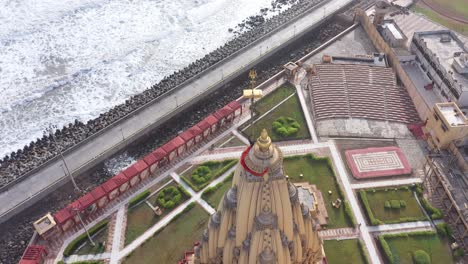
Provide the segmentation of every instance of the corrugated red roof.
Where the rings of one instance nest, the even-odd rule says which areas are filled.
[[[159,148],[152,152],[152,153],[156,159],[158,161],[159,161],[166,157],[167,156],[167,152],[161,147]]]
[[[72,216],[71,211],[70,213],[69,208],[65,207],[67,208],[64,208],[54,214],[54,218],[57,224],[61,225],[62,224],[69,220]]]
[[[118,187],[119,187],[124,184],[128,182],[128,179],[122,172],[118,174],[111,178],[115,183]]]
[[[23,254],[22,259],[21,257],[20,263],[39,263],[38,261],[42,259],[42,256],[47,254],[47,252],[44,246],[35,245],[32,245],[28,246]]]
[[[232,110],[236,110],[242,107],[240,103],[237,101],[233,101],[231,102],[226,106],[229,106]]]
[[[99,186],[97,187],[91,191],[91,193],[96,200],[98,200],[106,195],[106,191],[102,188],[104,187]]]
[[[135,168],[140,173],[147,169],[148,168],[148,164],[143,160],[140,160],[134,164]]]
[[[123,171],[121,172],[129,179],[131,179],[139,174],[138,170],[136,168],[134,163],[133,165],[132,165]]]
[[[196,125],[202,130],[203,131],[204,131],[210,128],[211,126],[205,119],[201,121]]]
[[[217,118],[213,115],[210,115],[203,120],[206,120],[209,125],[210,123],[210,126],[214,125],[218,123],[219,119]]]
[[[157,162],[158,161],[154,154],[153,153],[149,153],[151,154],[146,155],[143,159],[146,163],[147,164],[150,166]]]
[[[75,211],[79,210],[80,212],[83,208],[83,207],[80,202],[79,200],[76,200],[67,206],[69,209],[72,215],[75,215]]]
[[[82,207],[81,209],[85,209],[86,208],[90,205],[95,203],[96,200],[91,193],[92,192],[88,192],[88,193],[78,199],[78,201]]]
[[[116,182],[111,178],[112,179],[110,179],[101,185],[101,186],[104,190],[106,193],[110,193],[111,192],[117,188],[118,188],[118,186]]]
[[[177,136],[177,137],[173,139],[161,147],[167,152],[165,153],[170,153],[175,150],[179,147],[184,145],[185,143],[185,141],[179,136]]]
[[[203,130],[199,127],[196,125],[195,125],[179,135],[185,142],[187,142],[199,135],[201,135],[203,132]],[[209,127],[209,124],[206,124],[207,127]]]
[[[227,117],[234,112],[233,111],[227,104],[226,106],[225,106],[214,113],[213,115],[219,119],[220,120]]]

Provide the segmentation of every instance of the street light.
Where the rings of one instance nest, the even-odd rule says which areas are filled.
[[[54,142],[55,146],[58,151],[63,163],[63,167],[64,166],[66,170],[65,174],[68,174],[69,178],[70,177],[74,187],[75,191],[80,192],[80,190],[76,183],[74,178],[72,174],[69,169],[64,156],[55,138],[54,132],[57,127],[58,126],[53,125],[49,125],[45,130],[43,133],[46,135],[48,134],[51,135],[52,139]]]
[[[73,208],[72,210],[77,212],[77,215],[83,227],[83,228],[85,231],[90,242],[93,247],[95,246],[95,242],[93,241],[91,236],[90,236],[89,232],[84,223],[81,217],[81,214],[79,208]]]

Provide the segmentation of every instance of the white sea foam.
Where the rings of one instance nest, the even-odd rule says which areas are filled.
[[[258,12],[261,8],[269,7],[271,0],[83,0],[2,0],[0,4],[0,157],[29,143],[42,135],[42,131],[50,123],[61,126],[77,119],[85,122],[140,92],[159,80],[220,46],[232,37],[227,28],[233,28],[245,18]]]

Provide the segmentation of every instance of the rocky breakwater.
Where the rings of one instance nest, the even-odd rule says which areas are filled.
[[[0,188],[5,186],[26,175],[31,170],[43,164],[58,155],[59,151],[65,151],[119,120],[123,117],[135,111],[142,105],[149,103],[174,88],[222,60],[271,32],[325,0],[279,0],[272,2],[273,9],[288,3],[292,3],[291,7],[268,19],[260,19],[256,16],[249,18],[249,27],[247,31],[237,34],[231,41],[192,63],[183,69],[175,72],[143,92],[130,98],[123,103],[102,114],[98,117],[85,123],[77,120],[69,125],[55,131],[53,140],[52,135],[45,135],[21,149],[11,153],[0,160]]]

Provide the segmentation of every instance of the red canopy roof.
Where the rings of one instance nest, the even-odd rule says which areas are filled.
[[[20,264],[39,263],[41,262],[39,262],[42,258],[42,256],[47,254],[47,252],[44,246],[35,245],[31,245],[26,248],[26,249],[20,261]]]
[[[193,138],[194,138],[199,135],[203,133],[203,130],[201,129],[196,125],[192,127],[179,135],[185,142],[187,142]],[[208,123],[207,126],[209,127]]]
[[[128,180],[128,179],[122,172],[117,175],[111,178],[115,183],[118,187],[119,187],[129,181]]]
[[[204,131],[210,128],[211,126],[205,119],[201,121],[196,125],[196,126],[200,128],[203,132]]]
[[[220,109],[213,114],[216,117],[220,120],[221,119],[227,117],[231,114],[232,114],[233,110],[227,105],[226,106]]]
[[[88,193],[78,199],[79,204],[80,202],[81,208],[79,209],[83,209],[88,207],[89,205],[94,204],[94,203],[96,199],[92,196],[91,192],[88,192]]]
[[[97,200],[98,200],[106,195],[106,193],[104,189],[100,186],[97,187],[91,191],[92,196]]]
[[[138,168],[142,166],[138,166],[137,168],[136,163],[126,169],[122,172],[128,179],[132,179],[133,177],[138,176],[141,171]],[[145,170],[147,167],[145,163],[145,165]]]
[[[148,164],[150,166],[157,162],[158,161],[154,154],[152,153],[149,154],[142,159],[147,163],[145,164]]]
[[[185,141],[179,136],[177,136],[177,137],[173,139],[164,145],[163,144],[162,149],[166,151],[166,153],[170,153],[175,150],[179,147],[184,145],[185,143]]]
[[[114,178],[112,178],[110,179],[101,185],[101,186],[104,190],[106,193],[110,193],[111,192],[117,188],[118,188],[118,187],[117,183],[112,179]]]
[[[209,123],[207,124],[210,124],[210,126],[214,125],[218,123],[219,119],[217,118],[213,115],[210,115],[203,120],[205,120]]]
[[[68,207],[67,207],[65,208],[64,208],[54,214],[54,218],[57,223],[59,225],[64,223],[69,220],[72,216],[70,212]]]
[[[167,152],[161,147],[159,148],[152,152],[152,153],[157,160],[158,161],[159,161],[166,157],[167,156]]]
[[[232,110],[236,110],[242,107],[240,103],[237,101],[233,101],[231,102],[226,106],[229,106]]]

